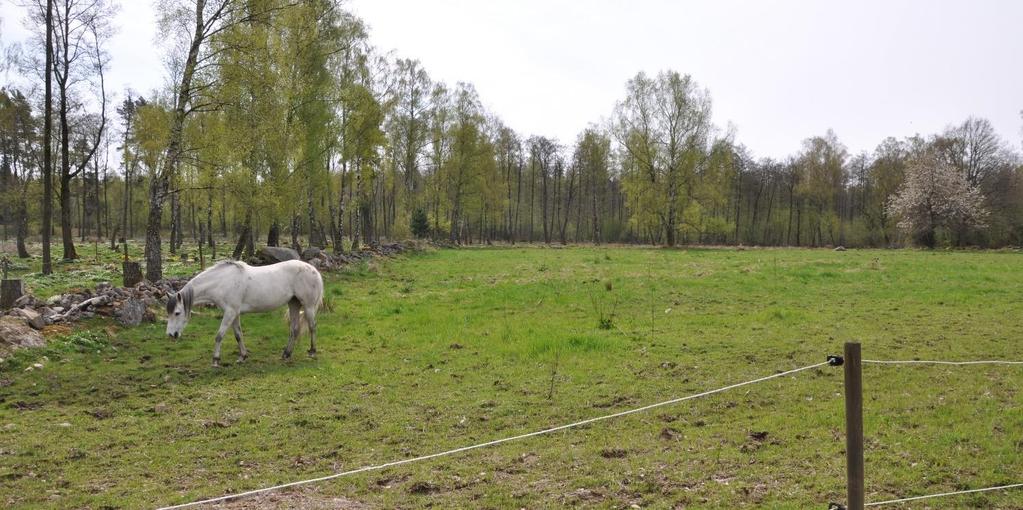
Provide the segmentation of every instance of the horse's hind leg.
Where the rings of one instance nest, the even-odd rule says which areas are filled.
[[[290,334],[289,340],[283,354],[283,359],[288,359],[291,357],[300,329],[300,316],[301,304],[298,299],[293,297],[289,302],[289,312]]]
[[[315,344],[317,323],[316,322],[316,314],[317,310],[315,305],[307,305],[304,309],[305,320],[306,320],[310,335],[310,348],[308,352],[310,357],[315,357],[316,353],[316,348]]]
[[[236,340],[238,344],[239,352],[238,363],[244,362],[248,356],[248,352],[244,345],[242,337],[242,332],[240,322],[240,314],[237,314],[233,323],[233,329]]]

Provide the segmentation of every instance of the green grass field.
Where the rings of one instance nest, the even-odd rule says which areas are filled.
[[[165,337],[162,323],[126,330],[96,322],[54,342],[46,352],[21,353],[0,366],[0,507],[143,508],[178,503],[422,455],[636,407],[819,362],[850,340],[862,341],[865,359],[1022,359],[1023,260],[1014,252],[974,252],[759,250],[740,251],[581,247],[438,250],[367,265],[326,277],[330,309],[320,312],[319,359],[279,360],[288,332],[281,312],[242,318],[251,360],[214,370],[209,364],[219,313],[202,309],[177,343]],[[369,508],[546,508],[568,506],[608,508],[822,508],[845,497],[842,369],[826,367],[701,399],[509,444],[332,481],[263,500],[259,506]],[[1023,481],[1023,367],[868,367],[864,367],[868,501]],[[889,508],[1023,508],[1023,491],[954,497]],[[237,347],[227,339],[223,359],[233,361]],[[40,360],[45,368],[23,371]]]

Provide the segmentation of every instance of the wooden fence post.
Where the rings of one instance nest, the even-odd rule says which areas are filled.
[[[846,425],[847,481],[847,510],[864,510],[864,455],[863,416],[861,347],[859,343],[846,343],[844,347],[844,381]]]

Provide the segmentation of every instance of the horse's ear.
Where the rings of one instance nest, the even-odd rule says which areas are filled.
[[[172,314],[176,308],[178,297],[176,293],[169,295],[166,307],[168,314]]]

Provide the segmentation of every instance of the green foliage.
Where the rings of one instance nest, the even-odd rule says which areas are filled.
[[[430,232],[429,220],[426,211],[421,208],[417,208],[413,213],[410,224],[410,229],[413,236],[420,239],[428,236]]]

